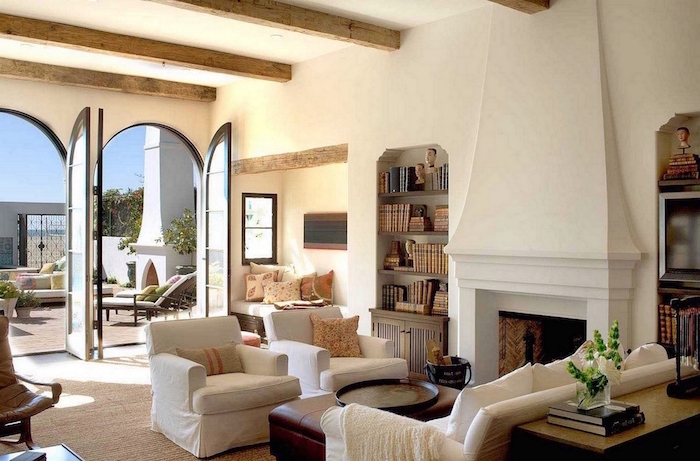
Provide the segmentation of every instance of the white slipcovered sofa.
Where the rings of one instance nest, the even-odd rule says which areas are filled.
[[[547,365],[526,365],[492,382],[470,388],[466,388],[460,393],[450,416],[427,422],[422,422],[391,414],[382,417],[384,427],[403,427],[414,431],[422,429],[429,425],[445,435],[438,440],[439,459],[446,461],[508,461],[512,429],[518,425],[544,418],[551,404],[575,398],[575,382],[568,374],[565,367],[567,358]],[[668,359],[665,351],[659,344],[643,346],[632,352],[624,363],[621,384],[610,387],[613,398],[675,379],[675,359]],[[333,407],[325,412],[320,423],[326,436],[326,457],[328,461],[343,460],[346,447],[344,421],[346,407]],[[685,366],[682,372],[684,376],[697,371]],[[385,430],[381,427],[373,428],[364,428],[367,433]]]
[[[158,432],[199,458],[208,457],[235,447],[267,442],[269,438],[268,416],[271,410],[282,404],[299,398],[301,391],[298,379],[287,374],[287,355],[244,345],[237,318],[230,316],[156,322],[146,325],[146,340],[152,389],[152,405],[151,412],[152,430]],[[218,366],[223,360],[221,350],[232,343],[236,343],[235,350],[242,366],[243,372],[208,373],[204,365],[178,355],[178,348],[187,349],[190,353],[207,348],[218,348],[203,353],[211,360],[209,366]]]

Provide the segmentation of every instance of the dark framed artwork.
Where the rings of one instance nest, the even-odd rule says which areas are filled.
[[[347,250],[347,213],[310,213],[304,215],[304,248],[313,249],[324,249]]]

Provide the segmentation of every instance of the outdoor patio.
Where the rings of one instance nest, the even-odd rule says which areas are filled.
[[[11,317],[9,339],[13,356],[37,353],[61,351],[65,351],[65,315],[66,309],[64,304],[56,304],[39,307],[33,310],[29,319]],[[103,346],[106,347],[145,342],[144,328],[150,321],[143,319],[138,321],[137,326],[133,326],[133,315],[128,311],[122,311],[117,315],[113,310],[110,314],[110,322],[103,321]]]

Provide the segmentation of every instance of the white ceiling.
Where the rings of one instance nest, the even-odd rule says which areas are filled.
[[[354,45],[343,42],[231,20],[162,5],[145,0],[0,0],[0,13],[69,24],[88,28],[191,46],[290,64],[306,61]],[[50,64],[218,87],[231,83],[240,77],[161,64],[44,45],[22,43],[14,40],[0,38],[0,57]],[[399,30],[405,30],[484,6],[488,0],[286,0],[282,2]],[[274,34],[282,35],[281,39],[272,38]],[[368,52],[387,52],[368,49]]]

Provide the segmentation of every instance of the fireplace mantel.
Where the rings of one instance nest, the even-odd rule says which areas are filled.
[[[621,340],[624,345],[631,322],[630,302],[633,292],[633,272],[640,257],[638,253],[583,254],[541,253],[525,252],[521,253],[457,249],[448,245],[446,252],[454,259],[458,290],[458,308],[449,315],[456,317],[458,349],[459,355],[471,361],[476,385],[498,378],[497,356],[498,348],[498,313],[507,303],[512,311],[512,304],[523,306],[521,312],[581,319],[586,320],[586,335],[592,339],[594,329],[605,333],[614,319],[619,320],[621,327]]]

